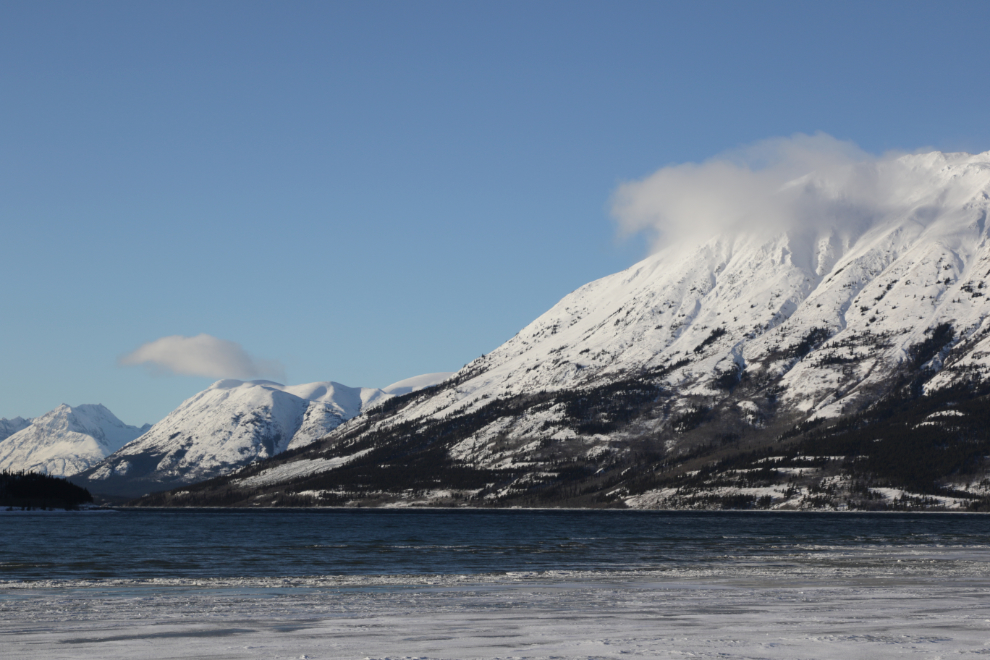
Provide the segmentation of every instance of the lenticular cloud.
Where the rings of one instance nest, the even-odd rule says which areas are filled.
[[[144,365],[157,372],[168,372],[176,374],[201,376],[213,378],[235,378],[244,380],[269,376],[284,379],[284,370],[277,362],[257,360],[251,356],[237,343],[217,338],[207,334],[200,334],[191,338],[179,335],[167,336],[145,344],[119,360],[122,365]]]
[[[623,235],[645,232],[652,240],[654,249],[728,233],[833,230],[859,232],[898,209],[916,181],[916,174],[900,160],[901,154],[870,155],[852,144],[821,133],[768,140],[735,151],[727,152],[702,163],[690,163],[664,167],[641,180],[622,184],[613,195],[612,212]]]

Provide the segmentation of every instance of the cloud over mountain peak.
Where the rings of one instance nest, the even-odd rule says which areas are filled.
[[[177,335],[167,336],[144,344],[132,352],[120,358],[119,363],[126,366],[144,365],[155,372],[200,376],[212,378],[234,378],[246,380],[267,377],[285,380],[284,367],[276,361],[260,360],[252,356],[237,343],[203,333],[192,337]]]

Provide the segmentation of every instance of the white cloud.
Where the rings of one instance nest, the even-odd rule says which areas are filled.
[[[852,144],[821,133],[768,140],[720,155],[700,164],[691,163],[665,167],[641,180],[622,184],[613,195],[612,212],[623,235],[645,232],[653,242],[654,249],[726,233],[764,231],[836,229],[855,232],[861,231],[905,201],[916,180],[913,171],[899,160],[900,154],[870,155]]]
[[[213,378],[233,378],[245,380],[266,377],[284,380],[284,369],[278,362],[254,359],[237,343],[217,338],[207,334],[200,334],[193,337],[177,335],[164,337],[145,344],[118,360],[121,365],[144,365],[156,372],[170,372],[176,374],[202,376]]]

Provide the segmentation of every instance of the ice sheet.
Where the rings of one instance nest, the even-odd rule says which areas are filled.
[[[849,563],[836,573],[801,567],[727,567],[715,572],[583,572],[473,576],[404,576],[230,580],[123,581],[8,584],[0,590],[0,640],[4,658],[127,658],[390,658],[466,659],[471,658],[712,658],[829,659],[905,657],[932,658],[990,654],[990,583],[979,563],[961,560],[959,576],[936,560],[918,557],[904,570],[893,569],[877,576],[872,568]]]

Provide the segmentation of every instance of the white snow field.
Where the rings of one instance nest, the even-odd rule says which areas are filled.
[[[0,587],[0,642],[4,659],[160,659],[171,658],[454,659],[729,658],[804,659],[895,658],[952,658],[990,655],[990,580],[985,570],[987,554],[951,559],[899,549],[887,558],[889,569],[873,575],[857,567],[856,556],[834,569],[762,564],[693,572],[508,574],[483,576],[279,578],[129,582],[7,583]]]

